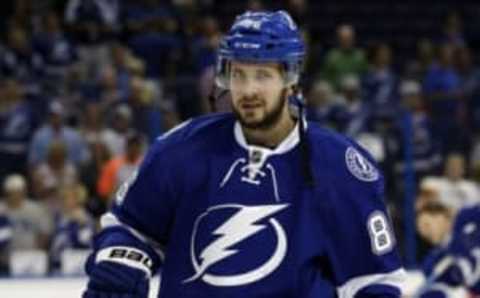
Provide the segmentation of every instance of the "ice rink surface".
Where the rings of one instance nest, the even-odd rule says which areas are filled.
[[[3,298],[80,298],[87,281],[86,278],[12,278],[10,279],[0,279],[0,297]],[[150,293],[149,298],[156,298],[158,290],[159,280],[158,278],[153,278],[150,285],[152,290]]]
[[[80,298],[82,292],[86,285],[86,278],[8,278],[0,279],[0,298]],[[423,282],[423,278],[419,272],[409,272],[408,276],[408,280],[405,287],[405,298],[411,297],[415,291]],[[150,286],[151,292],[148,298],[156,298],[160,281],[158,276],[152,279]],[[466,298],[467,296],[463,290],[453,292],[449,294],[451,298]]]

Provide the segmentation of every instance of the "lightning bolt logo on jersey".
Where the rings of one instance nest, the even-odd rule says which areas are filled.
[[[275,270],[282,262],[287,252],[287,237],[282,226],[272,215],[288,207],[288,204],[256,206],[245,206],[234,204],[214,206],[198,217],[195,224],[191,245],[191,256],[193,265],[195,269],[195,275],[185,280],[184,282],[191,282],[200,279],[209,284],[215,286],[239,286],[255,282],[267,276]],[[232,274],[212,273],[208,271],[216,266],[217,270],[221,270],[221,264],[223,260],[236,257],[243,261],[241,254],[243,248],[234,248],[238,244],[255,237],[257,242],[262,241],[265,237],[260,236],[266,233],[274,234],[275,243],[269,257],[259,266],[249,269],[245,272],[236,272]],[[221,216],[225,212],[229,213],[234,212],[222,225],[211,233],[217,237],[198,254],[197,239],[199,232],[204,226],[209,217]]]

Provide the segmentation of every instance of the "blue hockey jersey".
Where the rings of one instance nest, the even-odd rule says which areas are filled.
[[[447,245],[435,249],[426,259],[423,266],[424,271],[427,276],[437,276],[432,279],[432,284],[429,290],[421,297],[440,297],[437,295],[448,297],[448,291],[456,287],[461,286],[480,296],[480,206],[477,205],[460,210],[456,217],[450,239]]]
[[[240,126],[230,113],[203,117],[186,122],[158,139],[150,150],[139,170],[118,192],[113,210],[102,218],[104,228],[120,225],[155,247],[163,260],[159,298],[181,297],[278,298],[309,298],[328,297],[328,292],[322,284],[325,280],[335,288],[339,297],[400,297],[400,286],[404,275],[395,246],[395,240],[383,200],[383,177],[368,154],[351,141],[309,122],[305,137],[309,143],[314,186],[307,185],[304,179],[298,129],[294,129],[286,139],[274,149],[248,145]]]

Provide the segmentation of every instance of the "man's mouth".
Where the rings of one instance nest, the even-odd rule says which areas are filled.
[[[242,103],[241,106],[242,109],[249,110],[258,108],[262,106],[262,103],[258,102],[253,102],[255,103]]]

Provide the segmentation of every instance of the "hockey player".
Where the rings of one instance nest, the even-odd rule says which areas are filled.
[[[475,294],[480,296],[480,206],[474,206],[462,209],[454,216],[448,208],[436,202],[431,202],[421,206],[417,216],[417,223],[420,234],[430,243],[438,246],[426,259],[423,266],[424,272],[427,277],[427,282],[418,294],[423,298],[432,298],[449,297],[449,293],[455,288],[462,287]]]
[[[87,263],[89,282],[83,298],[147,297],[148,278],[161,270],[160,298],[225,298],[312,298],[327,297],[327,291],[321,285],[325,280],[335,288],[339,297],[399,297],[404,274],[396,249],[394,236],[384,205],[383,177],[368,154],[350,140],[302,120],[304,109],[301,95],[295,92],[306,50],[295,23],[285,11],[271,12],[247,12],[239,16],[222,42],[218,53],[217,84],[231,92],[233,113],[211,115],[188,121],[157,139],[136,174],[118,191],[113,209],[102,218],[103,231],[95,238],[94,251]]]

